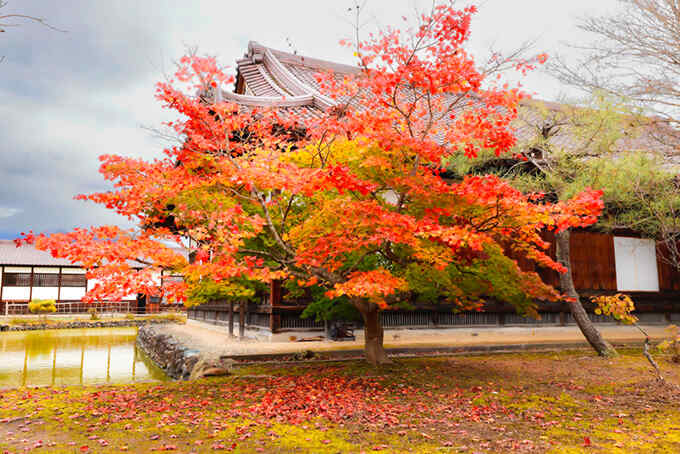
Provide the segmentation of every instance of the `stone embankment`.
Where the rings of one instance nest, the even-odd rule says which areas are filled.
[[[171,377],[177,379],[197,379],[205,376],[228,375],[233,364],[232,360],[207,357],[197,350],[188,346],[175,336],[159,326],[145,325],[138,330],[136,343],[155,364],[162,369]]]
[[[149,324],[164,324],[177,322],[175,320],[167,319],[134,319],[132,320],[91,320],[81,320],[39,323],[15,324],[10,325],[0,324],[0,331],[26,331],[37,330],[60,329],[97,328],[130,327],[140,327]]]

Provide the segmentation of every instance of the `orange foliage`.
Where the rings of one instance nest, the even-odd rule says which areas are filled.
[[[191,55],[181,58],[174,79],[157,84],[157,97],[166,108],[176,111],[179,119],[167,124],[182,137],[182,144],[165,150],[165,158],[150,162],[122,156],[102,155],[100,172],[114,184],[114,190],[79,197],[102,205],[138,223],[140,231],[127,231],[112,227],[98,227],[45,236],[25,235],[23,239],[57,256],[82,263],[100,284],[88,294],[89,300],[135,293],[159,294],[158,283],[151,278],[154,271],[170,268],[196,279],[207,275],[217,281],[241,278],[261,281],[289,277],[323,286],[334,296],[364,297],[385,307],[393,294],[410,290],[403,272],[410,263],[441,270],[453,265],[460,269],[487,258],[490,250],[515,250],[543,266],[563,270],[545,252],[545,242],[538,236],[541,230],[591,225],[602,210],[601,192],[587,190],[570,201],[552,204],[537,196],[527,197],[496,176],[471,176],[459,182],[445,182],[437,172],[443,159],[458,152],[474,157],[482,149],[493,149],[497,155],[509,152],[516,142],[509,124],[515,117],[522,92],[490,84],[464,48],[474,8],[458,10],[448,4],[436,6],[414,30],[390,29],[358,45],[362,69],[357,75],[318,74],[319,89],[339,104],[312,117],[295,108],[246,108],[217,100],[216,91],[234,81],[212,58]],[[556,299],[559,295],[532,274],[517,269],[517,286],[530,297]],[[182,238],[192,238],[197,260],[191,264],[160,241],[180,242]],[[183,300],[187,289],[182,282],[162,289],[169,298]],[[534,60],[516,62],[521,71],[545,60],[543,53]],[[129,263],[132,258],[150,266],[140,271]]]

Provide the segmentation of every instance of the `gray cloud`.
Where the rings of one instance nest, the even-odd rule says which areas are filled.
[[[97,172],[99,154],[112,153],[149,158],[159,156],[164,145],[140,126],[157,126],[169,117],[153,99],[154,83],[173,70],[172,62],[189,46],[197,46],[201,52],[217,55],[224,64],[233,64],[252,38],[275,48],[287,49],[286,37],[301,54],[351,63],[351,52],[336,45],[339,39],[352,34],[347,9],[353,1],[276,1],[254,0],[247,2],[168,0],[127,0],[105,1],[79,0],[11,0],[6,10],[39,16],[68,32],[60,33],[29,23],[0,35],[0,54],[7,57],[0,65],[0,238],[13,238],[21,231],[64,231],[74,227],[110,223],[126,225],[126,221],[92,204],[73,200],[73,195],[109,189]],[[551,51],[563,40],[574,40],[573,15],[588,13],[594,2],[583,0],[565,2],[489,0],[474,21],[471,50],[481,54],[493,40],[509,48],[533,37],[539,37],[537,48]],[[398,23],[402,15],[411,13],[414,0],[375,0],[369,3],[367,17],[374,17],[367,30],[378,24]],[[545,75],[533,74],[526,79],[526,88],[549,100],[562,89]],[[615,0],[603,0],[596,5],[601,12],[616,5]],[[429,0],[421,0],[414,3],[429,6]]]

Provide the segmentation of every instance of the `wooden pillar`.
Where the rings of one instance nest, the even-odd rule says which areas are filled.
[[[240,300],[239,305],[239,339],[243,339],[245,334],[245,315],[246,311],[245,302]]]
[[[281,318],[280,314],[278,314],[274,313],[273,308],[270,314],[270,330],[273,334],[279,331],[281,322]]]
[[[281,280],[273,280],[270,284],[270,306],[274,307],[275,306],[280,305],[281,299]]]
[[[270,285],[270,293],[269,304],[270,318],[269,327],[271,332],[273,333],[277,332],[280,328],[280,314],[275,313],[274,307],[280,305],[281,301],[282,292],[281,291],[281,280],[273,280]]]
[[[29,302],[32,301],[32,296],[34,280],[34,268],[32,265],[31,270],[30,278],[29,297]]]
[[[58,282],[58,288],[57,301],[55,302],[59,303],[61,299],[61,295],[62,275],[62,267],[59,267]]]
[[[0,308],[4,303],[4,315],[7,316],[8,314],[8,303],[6,302],[3,303],[3,291],[5,275],[4,266],[0,266],[0,273],[1,271],[0,280]]]
[[[566,326],[567,324],[567,313],[563,311],[562,310],[559,314],[559,320],[560,326]]]
[[[229,336],[233,338],[234,332],[234,303],[232,299],[230,302],[229,300],[229,321],[228,319],[229,327],[228,325],[229,332]]]

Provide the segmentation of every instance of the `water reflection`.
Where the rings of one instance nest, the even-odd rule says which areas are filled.
[[[116,383],[126,383],[155,380],[167,380],[165,374],[151,363],[135,346],[136,328],[97,328],[93,329],[74,329],[16,332],[0,332],[0,388],[28,386]]]

